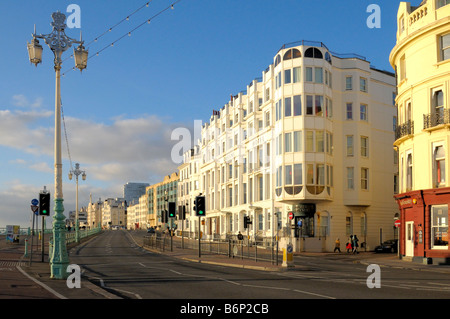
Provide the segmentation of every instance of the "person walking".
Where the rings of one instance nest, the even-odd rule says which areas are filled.
[[[349,240],[348,240],[346,245],[347,253],[350,253],[348,252],[353,251],[353,235],[350,235]]]
[[[357,249],[359,246],[358,242],[359,240],[356,235],[353,235],[353,254],[356,254],[354,253],[358,254],[359,252],[358,253]]]
[[[337,238],[336,237],[335,246],[334,252],[336,252],[336,250],[340,253],[341,253],[340,246],[340,240],[341,239]]]

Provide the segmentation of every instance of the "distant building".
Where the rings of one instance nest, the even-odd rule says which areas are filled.
[[[102,228],[109,229],[116,226],[125,228],[127,224],[126,206],[124,198],[108,198],[103,202],[102,217]]]
[[[403,258],[426,263],[448,262],[450,258],[448,238],[450,191],[449,175],[450,125],[450,0],[425,0],[416,8],[407,2],[401,2],[397,14],[398,27],[397,34],[397,42],[390,55],[390,62],[397,74],[397,93],[396,101],[398,116],[394,146],[398,153],[399,174],[396,182],[399,193],[395,196],[400,210],[400,254]]]
[[[128,206],[134,205],[139,203],[139,197],[145,194],[146,188],[150,185],[147,183],[140,183],[128,182],[128,183],[124,185],[123,192],[123,196]]]
[[[99,227],[101,227],[102,223],[102,219],[103,203],[100,198],[97,202],[93,202],[92,198],[92,194],[90,197],[90,202],[87,208],[87,223],[88,229],[93,229]]]

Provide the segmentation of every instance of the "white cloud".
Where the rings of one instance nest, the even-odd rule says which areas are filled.
[[[37,98],[32,102],[30,102],[26,96],[22,94],[17,94],[19,95],[14,95],[12,98],[12,104],[15,106],[25,108],[29,107],[34,108],[38,108],[42,107],[43,103],[43,98],[39,97]]]

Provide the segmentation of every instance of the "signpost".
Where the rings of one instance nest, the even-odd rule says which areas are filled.
[[[32,223],[31,233],[32,237],[30,253],[30,267],[32,263],[33,248],[34,242],[34,223],[35,217],[38,213],[38,208],[39,201],[36,199],[32,199],[31,202],[31,210],[33,214]]]

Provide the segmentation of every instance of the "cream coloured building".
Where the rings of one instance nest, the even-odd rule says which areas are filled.
[[[87,208],[87,223],[88,229],[93,229],[99,227],[101,227],[102,223],[102,219],[103,203],[100,198],[97,202],[93,202],[92,197],[92,193],[90,196],[90,201]]]
[[[102,228],[106,229],[110,229],[112,227],[126,227],[127,223],[126,206],[125,200],[122,198],[108,198],[103,202],[102,215]]]
[[[218,111],[214,111],[209,122],[203,124],[201,138],[196,146],[185,155],[183,164],[179,166],[181,175],[179,187],[189,185],[189,192],[179,198],[179,204],[189,202],[191,208],[194,197],[201,194],[206,196],[206,218],[201,230],[209,238],[225,237],[247,231],[244,227],[243,218],[248,215],[252,221],[249,232],[252,237],[260,239],[276,237],[283,241],[300,234],[301,239],[292,239],[296,250],[319,251],[333,251],[335,239],[339,237],[343,248],[348,237],[355,233],[368,251],[380,243],[380,233],[385,240],[393,237],[393,217],[399,210],[393,198],[396,169],[392,147],[394,140],[394,123],[396,111],[393,99],[396,92],[394,74],[372,68],[365,58],[354,54],[342,55],[331,52],[323,43],[300,41],[282,47],[273,58],[273,63],[263,72],[261,77],[250,82],[245,91],[231,97],[230,101]],[[192,232],[197,228],[197,220],[190,208],[188,227]],[[294,231],[291,227],[300,223],[301,227]]]
[[[448,206],[450,202],[449,168],[448,164],[450,140],[450,108],[450,1],[440,0],[427,0],[414,7],[408,2],[400,2],[397,16],[398,26],[396,44],[390,55],[390,62],[397,74],[398,95],[396,99],[398,110],[398,123],[394,145],[398,152],[399,173],[397,202],[401,211],[401,256],[428,262],[432,260],[449,260],[450,254],[448,243]]]

